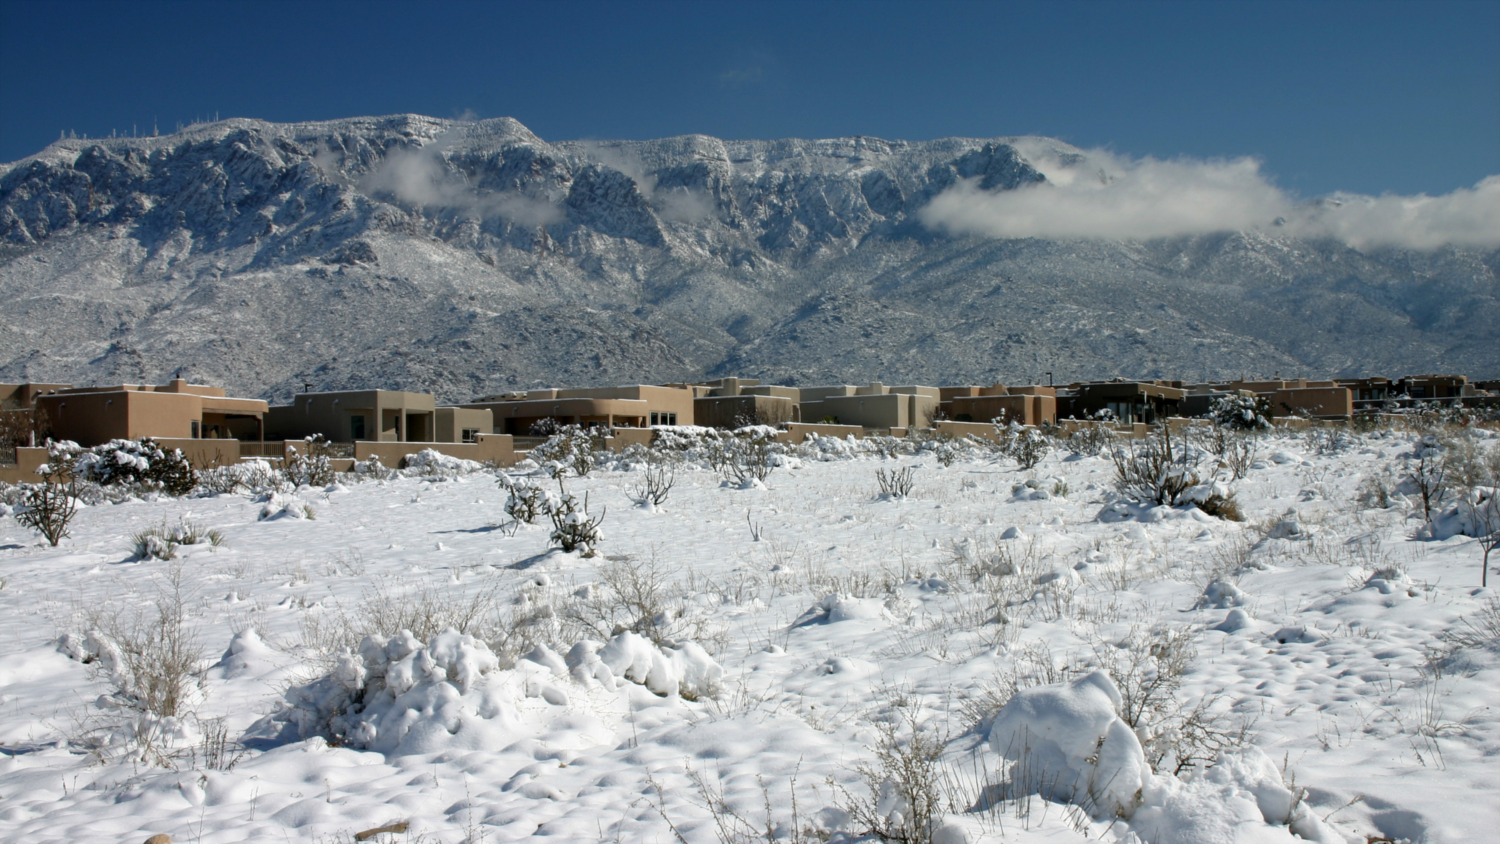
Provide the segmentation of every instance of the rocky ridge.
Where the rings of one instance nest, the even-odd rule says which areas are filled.
[[[93,382],[161,380],[176,371],[250,395],[282,399],[308,382],[322,388],[369,386],[430,390],[451,401],[516,387],[644,382],[732,374],[798,384],[861,381],[956,383],[1139,375],[1195,378],[1259,373],[1386,374],[1441,370],[1500,376],[1500,250],[1370,250],[1243,231],[1151,242],[957,239],[924,228],[916,215],[933,197],[967,178],[986,191],[1014,190],[1047,178],[1029,162],[1037,149],[1078,168],[1090,167],[1086,154],[1044,137],[906,142],[861,138],[732,142],[698,135],[649,141],[545,142],[513,119],[459,122],[403,115],[295,124],[230,119],[154,138],[58,141],[33,157],[0,167],[0,286],[9,330],[0,334],[0,380]]]

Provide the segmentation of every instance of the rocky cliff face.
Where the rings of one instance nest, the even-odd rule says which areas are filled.
[[[849,381],[952,383],[1108,376],[1377,373],[1441,370],[1500,375],[1500,251],[1359,251],[1339,244],[1235,233],[1145,243],[967,239],[942,236],[922,226],[916,214],[939,193],[966,179],[985,191],[1011,190],[1046,180],[1023,151],[1044,148],[1056,159],[1088,168],[1085,155],[1050,139],[943,140],[910,144],[870,138],[731,142],[697,135],[643,142],[545,143],[513,119],[461,122],[401,116],[298,124],[230,120],[159,138],[58,142],[32,158],[0,167],[0,287],[7,330],[0,333],[0,379],[78,382],[160,380],[177,370],[242,394],[282,398],[302,386],[420,388],[452,400],[523,386],[607,384],[732,374],[803,384]]]

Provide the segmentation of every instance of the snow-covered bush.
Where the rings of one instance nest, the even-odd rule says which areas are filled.
[[[1021,690],[995,717],[987,738],[992,749],[1009,762],[1008,789],[1013,794],[1037,793],[1045,798],[1076,804],[1098,818],[1130,816],[1139,805],[1141,791],[1150,781],[1151,770],[1136,732],[1119,716],[1124,698],[1109,674],[1098,671],[1075,680]]]
[[[290,454],[287,463],[285,473],[291,483],[296,487],[307,486],[311,487],[328,485],[335,481],[327,439],[319,435],[313,435],[304,439],[302,449],[288,445],[287,450]]]
[[[409,473],[425,477],[456,477],[486,470],[484,464],[474,461],[451,456],[433,449],[424,449],[423,451],[404,457],[401,467]]]
[[[784,449],[776,441],[777,429],[767,426],[750,426],[733,431],[733,436],[720,441],[725,449],[725,462],[721,471],[726,479],[742,486],[747,486],[753,481],[764,483],[778,464]]]
[[[1051,439],[1036,428],[1024,428],[1012,422],[1008,429],[1001,433],[1004,453],[1017,462],[1019,469],[1030,470],[1040,463],[1052,449]]]
[[[1269,420],[1270,407],[1268,400],[1262,397],[1234,394],[1220,397],[1214,400],[1211,407],[1210,414],[1215,425],[1234,430],[1247,431],[1265,430],[1271,427]]]
[[[601,430],[583,428],[577,425],[566,425],[544,443],[532,450],[531,457],[544,467],[553,478],[561,478],[570,472],[577,477],[586,477],[596,466],[595,452],[605,449],[603,439],[607,434]]]
[[[365,461],[356,461],[353,467],[354,473],[359,477],[377,481],[387,481],[396,474],[396,470],[384,465],[378,453],[374,453]]]
[[[678,459],[675,453],[662,450],[649,450],[644,456],[645,460],[640,483],[632,487],[628,492],[632,501],[639,506],[657,507],[665,503],[675,483]]]
[[[293,495],[275,492],[262,495],[258,500],[263,504],[258,514],[258,520],[265,521],[281,519],[300,520],[316,519],[316,512],[312,506]]]
[[[452,749],[501,751],[522,739],[537,737],[544,727],[535,708],[559,707],[572,712],[568,678],[588,689],[616,690],[621,680],[642,684],[657,695],[695,697],[713,694],[722,682],[723,669],[691,642],[676,648],[659,648],[633,633],[622,633],[603,644],[586,640],[573,647],[565,658],[541,645],[505,669],[488,645],[476,637],[449,628],[424,643],[406,630],[391,636],[367,636],[356,650],[341,653],[328,673],[313,682],[287,690],[283,709],[257,725],[257,732],[273,732],[284,726],[302,739],[321,735],[333,743],[395,755],[432,753]],[[572,717],[587,717],[582,710]]]
[[[256,495],[283,489],[288,482],[285,475],[264,459],[253,459],[225,465],[213,466],[197,473],[198,485],[202,492],[209,495],[232,494],[249,494]]]
[[[144,437],[138,440],[117,439],[78,453],[71,466],[77,478],[109,486],[124,486],[136,489],[158,491],[175,496],[187,495],[196,487],[197,479],[190,463],[179,449],[167,450],[150,438]],[[60,457],[70,451],[71,442],[55,444],[53,451]]]
[[[136,557],[140,559],[156,558],[162,560],[173,560],[176,556],[176,550],[179,546],[206,543],[214,547],[221,545],[224,539],[222,532],[215,529],[206,530],[184,519],[174,526],[163,524],[140,531],[131,537],[132,548]]]
[[[1091,457],[1100,455],[1108,446],[1114,435],[1112,430],[1105,424],[1101,423],[1083,424],[1066,439],[1066,446],[1072,454]]]
[[[550,540],[566,553],[578,552],[585,557],[595,556],[602,534],[599,527],[608,511],[603,511],[596,517],[588,513],[588,498],[587,493],[582,501],[570,493],[564,493],[550,508],[548,513],[553,524]]]
[[[1135,501],[1160,505],[1176,504],[1180,495],[1200,483],[1196,459],[1184,436],[1174,436],[1170,428],[1163,423],[1142,441],[1131,441],[1126,447],[1118,448],[1112,455],[1116,471],[1115,484],[1119,492]]]
[[[502,472],[497,479],[498,485],[507,492],[507,498],[502,509],[516,527],[522,524],[533,524],[540,516],[548,514],[556,499],[534,483],[524,478],[513,478]]]

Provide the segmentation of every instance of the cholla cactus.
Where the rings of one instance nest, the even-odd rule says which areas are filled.
[[[550,512],[555,498],[533,483],[524,479],[514,479],[502,474],[497,481],[498,485],[507,491],[508,496],[503,509],[516,525],[534,523],[537,518]]]
[[[1020,469],[1030,470],[1043,460],[1052,449],[1051,440],[1044,434],[1035,428],[1023,428],[1013,422],[1006,434],[1004,445],[1005,453],[1017,461]]]
[[[581,503],[573,494],[565,492],[549,512],[554,528],[550,540],[565,552],[579,551],[583,557],[595,557],[602,535],[598,527],[606,513],[593,517],[589,515],[587,494]]]

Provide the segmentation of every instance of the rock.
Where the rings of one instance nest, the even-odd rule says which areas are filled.
[[[172,844],[172,840],[170,836],[166,834],[155,834],[148,838],[143,844]]]
[[[359,832],[354,835],[355,842],[363,842],[382,834],[388,833],[401,834],[407,832],[408,826],[408,822],[399,822],[389,825],[370,829]],[[147,844],[152,844],[148,840]]]

